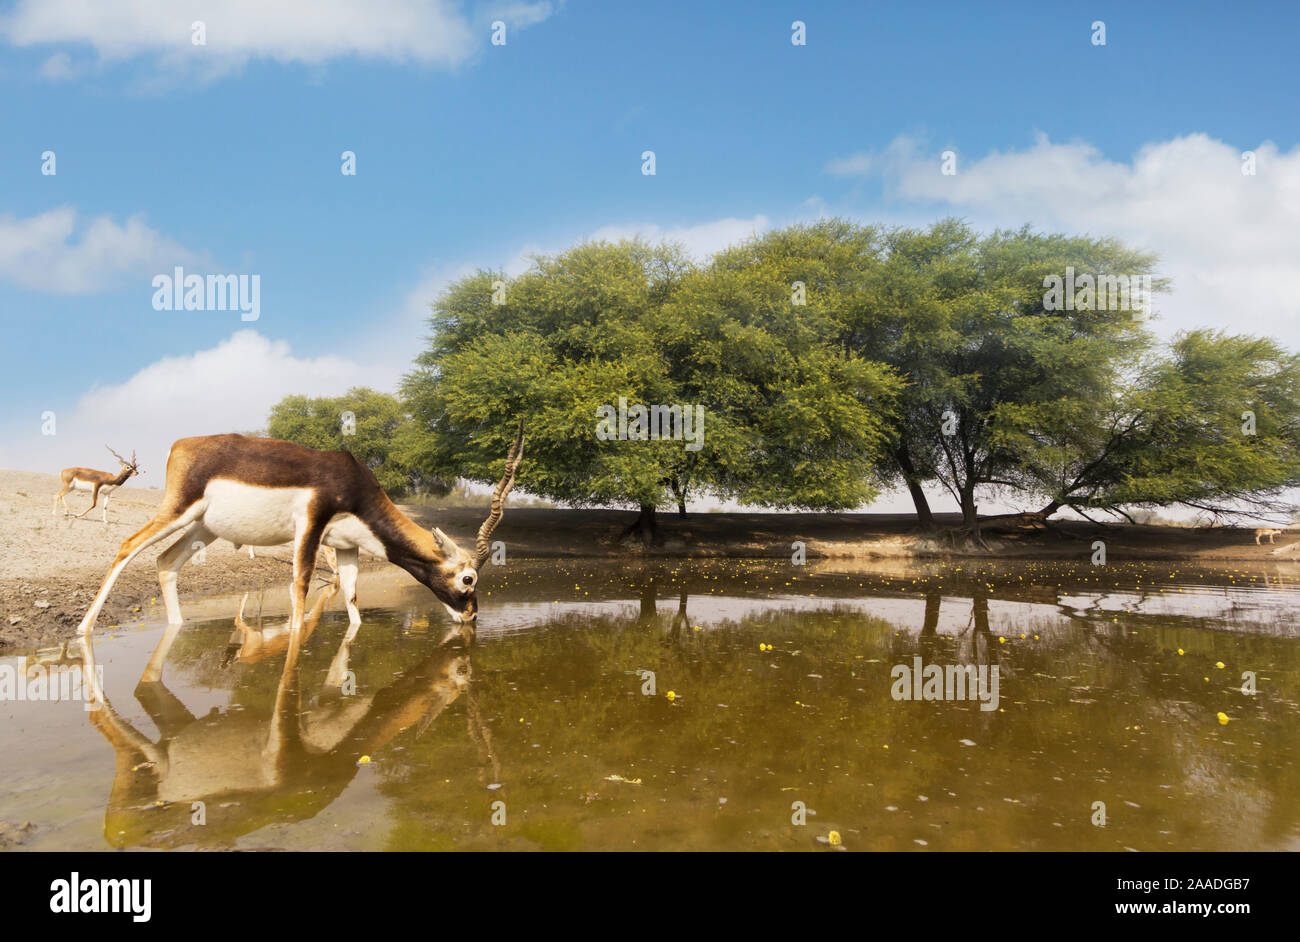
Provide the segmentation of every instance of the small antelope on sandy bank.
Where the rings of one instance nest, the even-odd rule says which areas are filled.
[[[1259,546],[1262,537],[1267,537],[1270,543],[1275,543],[1275,537],[1284,533],[1283,529],[1267,528],[1259,528],[1254,531],[1255,541]]]
[[[81,467],[64,468],[61,472],[62,488],[53,498],[52,515],[57,515],[59,502],[63,504],[65,516],[83,517],[94,508],[102,491],[105,497],[103,512],[103,522],[107,525],[107,512],[112,493],[134,474],[144,474],[139,471],[135,451],[129,462],[106,444],[107,449],[119,460],[121,467],[118,473],[107,472]],[[72,490],[92,492],[92,504],[80,514],[73,515],[66,502],[65,495]]]

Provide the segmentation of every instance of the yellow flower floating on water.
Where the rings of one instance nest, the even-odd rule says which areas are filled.
[[[674,701],[676,697],[675,692],[670,690],[666,694],[666,698],[670,701]]]
[[[1179,656],[1184,656],[1185,652],[1182,648],[1178,648],[1177,652]]]
[[[1222,661],[1218,661],[1215,666],[1219,669],[1224,669],[1226,665]]]
[[[1219,723],[1226,726],[1229,722],[1230,718],[1223,712],[1219,712],[1217,716]]]
[[[838,831],[833,830],[829,832],[827,839],[830,845],[834,846],[838,846],[842,844],[842,837]]]
[[[359,759],[357,763],[359,765],[363,765],[371,763],[371,757],[367,755],[362,755]]]

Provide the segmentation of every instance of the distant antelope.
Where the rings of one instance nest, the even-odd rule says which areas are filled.
[[[293,541],[292,631],[303,625],[306,595],[318,547],[322,543],[337,550],[338,573],[351,626],[361,624],[355,593],[360,550],[398,565],[431,590],[456,622],[471,623],[477,616],[477,572],[490,555],[490,537],[501,520],[504,500],[512,487],[523,450],[523,423],[507,457],[504,474],[493,493],[490,513],[478,531],[474,555],[465,551],[438,528],[427,532],[399,511],[385,493],[370,470],[347,451],[325,452],[284,441],[228,434],[181,439],[172,446],[167,459],[165,489],[156,517],[124,542],[79,628],[87,640],[112,587],[124,567],[147,547],[180,533],[180,537],[158,557],[157,568],[169,626],[182,623],[177,591],[177,573],[194,553],[219,538],[238,544],[265,546]]]
[[[107,512],[112,493],[134,474],[144,474],[139,469],[134,451],[129,462],[110,447],[104,446],[119,460],[121,467],[117,474],[80,467],[64,468],[61,473],[63,487],[54,498],[52,508],[52,515],[57,515],[59,502],[63,504],[65,516],[73,516],[66,502],[65,495],[71,490],[92,491],[92,503],[86,510],[74,516],[81,517],[93,510],[102,491],[106,497],[103,509],[103,522],[107,524]]]
[[[1267,537],[1270,543],[1275,543],[1275,537],[1284,533],[1282,529],[1266,528],[1259,528],[1254,531],[1255,537],[1255,541],[1259,546],[1262,537]]]

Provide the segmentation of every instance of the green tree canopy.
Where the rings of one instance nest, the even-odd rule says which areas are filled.
[[[356,386],[340,397],[287,396],[272,407],[268,424],[268,435],[321,450],[347,450],[373,471],[384,490],[394,497],[422,491],[444,492],[447,488],[443,480],[425,470],[419,461],[420,443],[404,406],[395,396]],[[345,422],[345,416],[351,416],[352,422]]]
[[[897,382],[887,369],[835,347],[829,321],[792,303],[790,280],[778,266],[715,266],[699,270],[677,246],[627,242],[584,244],[555,257],[541,258],[518,279],[484,271],[455,283],[435,305],[430,343],[402,387],[419,425],[428,434],[431,460],[445,472],[486,481],[496,476],[517,416],[525,420],[529,443],[520,486],[555,499],[577,503],[633,503],[646,513],[693,488],[773,507],[852,507],[876,493],[862,471],[874,461]],[[597,433],[601,411],[620,404],[703,409],[703,434],[696,449],[679,440],[606,440]],[[493,283],[504,284],[504,303],[493,304]]]
[[[1300,487],[1300,359],[1271,340],[1198,329],[1178,335],[1166,349],[1145,357],[1113,391],[1105,407],[1094,412],[1004,410],[1001,432],[1009,447],[1024,457],[1023,470],[1052,501],[1045,510],[1067,505],[1085,513],[1090,508],[1112,510],[1180,504],[1219,515],[1287,512],[1294,508],[1284,498],[1285,489]]]
[[[1007,414],[1046,416],[1086,413],[1107,402],[1125,367],[1152,342],[1139,316],[1126,305],[1083,299],[1060,311],[1045,300],[1044,280],[1070,271],[1129,279],[1151,276],[1156,259],[1111,240],[1039,234],[1027,228],[980,237],[962,222],[945,219],[928,230],[896,229],[885,235],[883,257],[865,260],[861,285],[844,315],[844,342],[864,356],[875,355],[897,370],[907,383],[893,420],[893,475],[909,484],[923,520],[929,512],[917,485],[928,478],[939,482],[959,503],[967,526],[976,527],[976,489],[992,487],[1019,491],[1037,484],[1024,470],[1025,456],[1016,446],[1024,441],[1001,434]],[[1165,284],[1152,277],[1153,292]]]
[[[402,383],[402,400],[359,388],[338,399],[287,398],[271,412],[271,434],[319,447],[347,448],[367,463],[393,492],[427,489],[458,477],[494,482],[521,418],[529,439],[519,485],[561,503],[640,506],[643,532],[652,531],[654,508],[701,494],[774,508],[843,509],[869,503],[884,485],[904,483],[912,493],[922,525],[933,525],[923,486],[939,484],[960,504],[967,528],[978,531],[977,494],[997,490],[1013,497],[1081,511],[1183,504],[1211,511],[1284,509],[1285,489],[1300,486],[1300,368],[1296,357],[1269,340],[1196,330],[1159,347],[1147,325],[1151,293],[1166,289],[1154,256],[1106,238],[1013,230],[982,235],[960,220],[946,218],[926,228],[864,226],[833,218],[766,232],[696,263],[679,246],[636,241],[587,243],[540,258],[518,278],[484,270],[456,281],[433,305],[429,342]],[[638,434],[636,407],[666,407],[678,435],[657,440]],[[605,435],[620,404],[628,407],[629,435]],[[356,415],[356,435],[343,436],[339,417],[345,409]]]

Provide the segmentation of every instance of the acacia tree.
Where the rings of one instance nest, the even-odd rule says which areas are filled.
[[[530,442],[520,486],[574,504],[631,503],[642,511],[635,526],[645,540],[655,539],[655,508],[673,498],[681,509],[688,489],[770,506],[819,508],[853,506],[875,493],[860,471],[882,433],[882,418],[897,384],[885,369],[848,355],[823,340],[827,330],[792,301],[789,282],[781,272],[719,266],[698,270],[676,246],[632,242],[584,244],[557,256],[537,259],[532,270],[513,280],[485,271],[455,283],[433,308],[431,343],[402,387],[425,436],[429,462],[443,471],[489,481],[516,417],[524,417]],[[705,418],[699,442],[601,437],[600,417],[618,404],[679,406]],[[493,282],[504,282],[504,297],[493,303]]]
[[[1101,276],[1150,277],[1155,259],[1114,241],[1033,233],[1029,228],[980,237],[958,220],[945,220],[925,231],[898,229],[886,234],[883,261],[865,266],[862,284],[845,315],[845,342],[853,348],[873,352],[897,370],[907,383],[894,417],[892,458],[895,475],[909,485],[922,525],[933,523],[920,483],[928,478],[938,481],[958,502],[966,528],[978,533],[977,490],[989,488],[1022,489],[1031,484],[1023,469],[1024,458],[998,430],[1004,409],[1049,404],[1061,409],[1087,410],[1105,402],[1121,370],[1151,342],[1138,317],[1118,304],[1091,304],[1064,310],[1049,310],[1044,301],[1044,278],[1072,269]],[[1153,291],[1164,285],[1153,278]]]
[[[669,353],[683,388],[709,406],[725,433],[697,467],[714,491],[759,506],[843,509],[871,501],[878,493],[879,478],[871,470],[880,466],[887,443],[888,420],[902,384],[892,370],[877,360],[856,355],[838,342],[837,310],[853,276],[852,261],[872,235],[836,220],[809,226],[798,226],[749,240],[718,254],[709,267],[685,282],[670,309]]]
[[[1300,356],[1288,353],[1272,340],[1198,329],[1178,335],[1164,352],[1144,358],[1114,391],[1106,408],[1092,412],[1044,403],[1031,408],[1008,406],[1001,411],[999,425],[1004,444],[1024,457],[1024,471],[1050,501],[1040,514],[1069,506],[1086,517],[1090,509],[1110,510],[1127,517],[1126,508],[1161,507],[1179,504],[1222,516],[1292,513],[1296,507],[1284,497],[1287,489],[1300,486]]]
[[[267,435],[319,449],[349,451],[374,472],[382,487],[394,497],[421,491],[445,492],[447,487],[442,479],[425,473],[411,455],[416,449],[412,424],[404,406],[395,396],[356,386],[340,397],[287,396],[271,408]]]

